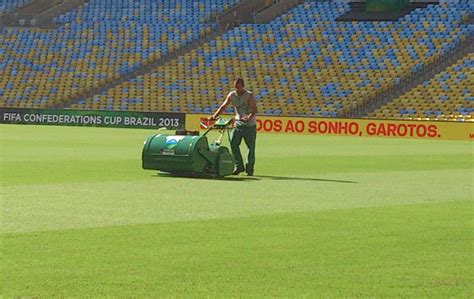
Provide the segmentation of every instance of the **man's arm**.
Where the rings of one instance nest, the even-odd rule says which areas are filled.
[[[222,112],[223,111],[229,106],[231,99],[230,94],[229,94],[221,105],[217,110],[210,118],[211,120],[215,120]]]
[[[257,111],[257,108],[255,99],[253,93],[251,93],[248,98],[248,102],[250,109],[250,114],[249,114],[242,118],[243,121],[247,121],[256,115]]]

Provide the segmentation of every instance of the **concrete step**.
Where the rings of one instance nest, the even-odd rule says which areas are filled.
[[[3,16],[1,22],[3,26],[18,27],[37,27],[47,29],[54,28],[54,24],[53,19],[57,16],[61,15],[82,5],[89,0],[69,0],[65,1],[61,0],[34,0],[29,3],[19,8],[18,9]]]
[[[300,4],[304,3],[304,0],[280,0],[274,4],[261,10],[254,14],[254,23],[261,24],[268,23],[292,9]]]
[[[411,2],[409,6],[403,10],[397,11],[375,12],[366,11],[366,2],[351,2],[349,3],[351,10],[337,19],[337,21],[345,22],[350,21],[394,21],[408,14],[414,10],[418,8],[426,8],[430,4],[438,4],[438,2]]]

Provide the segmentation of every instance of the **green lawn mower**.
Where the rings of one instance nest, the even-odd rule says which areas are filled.
[[[195,131],[178,130],[175,135],[159,134],[151,135],[146,141],[142,153],[142,165],[143,169],[156,170],[179,176],[199,176],[215,178],[220,178],[232,174],[236,165],[234,158],[227,147],[221,145],[222,138],[227,133],[230,144],[230,132],[232,124],[232,119],[219,119],[211,125],[201,122],[201,126],[207,129],[203,135],[199,137],[199,132]],[[220,134],[219,138],[209,145],[206,135],[213,130],[218,130]]]

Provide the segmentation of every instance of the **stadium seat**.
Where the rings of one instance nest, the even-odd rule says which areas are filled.
[[[460,121],[472,121],[474,114],[474,103],[472,95],[474,94],[474,54],[470,53],[456,63],[437,75],[433,79],[424,82],[395,100],[374,111],[370,116],[377,117],[383,110],[390,117],[400,114],[402,118],[411,119],[447,120]]]
[[[10,12],[26,4],[32,0],[0,0],[0,15]]]
[[[0,105],[10,107],[16,106],[35,107],[61,103],[99,86],[111,82],[204,36],[216,28],[211,16],[235,4],[238,0],[166,0],[162,1],[146,0],[129,1],[125,0],[91,0],[79,8],[54,19],[59,28],[52,30],[43,30],[32,28],[0,28],[0,87],[2,94]],[[0,4],[14,2],[1,0]],[[99,107],[110,107],[99,103]]]
[[[472,4],[430,5],[425,9],[417,9],[398,21],[376,22],[337,22],[336,18],[349,10],[349,4],[342,2],[307,1],[267,24],[244,24],[227,32],[196,50],[192,51],[140,78],[140,82],[130,81],[108,91],[106,95],[97,95],[101,103],[112,100],[118,106],[132,97],[142,99],[141,106],[128,102],[128,110],[155,109],[158,103],[174,103],[173,110],[183,112],[211,112],[232,88],[232,80],[237,77],[247,78],[247,87],[255,93],[260,113],[271,115],[295,115],[333,117],[343,115],[357,103],[380,92],[389,90],[409,74],[418,72],[423,66],[431,64],[472,32],[472,26],[460,23],[472,8]],[[92,97],[71,107],[90,110]],[[410,116],[415,108],[403,109],[402,117]]]

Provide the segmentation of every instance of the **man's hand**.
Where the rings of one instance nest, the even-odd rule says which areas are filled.
[[[248,122],[250,118],[250,115],[247,115],[243,116],[241,119],[240,117],[240,121],[244,122]]]
[[[212,115],[207,118],[209,121],[214,121],[218,118],[216,116]]]

